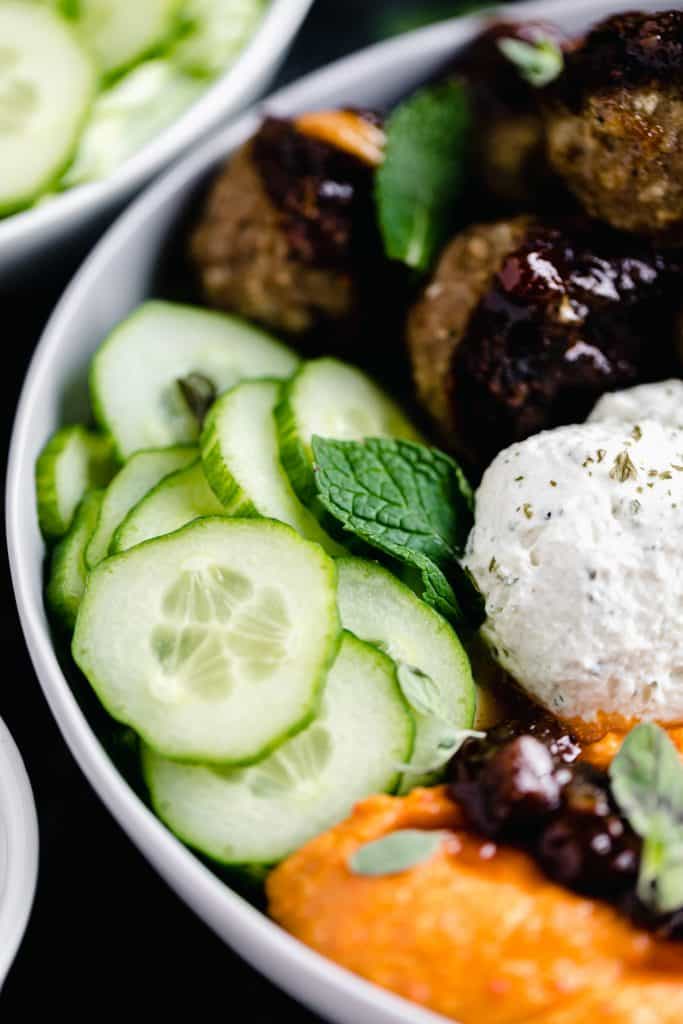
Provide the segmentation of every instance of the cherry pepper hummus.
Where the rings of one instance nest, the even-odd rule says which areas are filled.
[[[492,843],[467,829],[460,809],[448,797],[445,787],[415,790],[405,798],[374,796],[358,805],[347,820],[309,843],[274,870],[267,882],[270,914],[278,923],[316,951],[369,980],[431,1010],[465,1024],[672,1024],[683,1022],[683,944],[662,941],[636,927],[607,904],[581,897],[548,880],[525,852]],[[406,828],[447,830],[447,834],[433,857],[400,874],[362,878],[349,868],[350,857],[362,846],[393,831]]]

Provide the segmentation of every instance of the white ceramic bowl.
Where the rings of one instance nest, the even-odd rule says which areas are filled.
[[[255,110],[202,148],[149,189],[104,237],[71,284],[47,327],[27,376],[14,430],[8,478],[7,511],[9,547],[16,596],[30,653],[48,702],[68,744],[91,784],[127,833],[167,882],[221,938],[280,986],[325,1017],[340,1024],[423,1024],[440,1019],[372,986],[304,948],[230,890],[168,832],[127,785],[105,753],[76,702],[54,654],[42,601],[43,546],[36,518],[33,479],[35,459],[46,439],[65,418],[78,418],[85,406],[85,371],[92,354],[108,330],[151,293],[160,256],[188,206],[217,164],[252,133],[261,113]],[[306,109],[341,104],[379,106],[390,103],[438,67],[480,29],[482,20],[472,17],[443,23],[372,48],[310,76],[266,102],[267,109],[287,115]],[[515,19],[542,17],[559,22],[567,31],[575,31],[608,14],[633,6],[633,0],[559,0],[516,4],[502,12]],[[661,8],[663,0],[641,0],[640,6],[649,10]]]
[[[0,989],[18,949],[27,923],[34,895],[38,866],[38,826],[32,792],[21,757],[7,729],[0,719]]]
[[[256,99],[271,82],[314,0],[272,0],[271,5],[254,35],[237,60],[190,109],[104,180],[70,190],[46,204],[0,220],[0,279],[21,274],[38,255],[48,263],[51,254],[100,226],[138,190],[174,160]]]

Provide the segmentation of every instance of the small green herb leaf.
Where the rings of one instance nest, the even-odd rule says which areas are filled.
[[[462,472],[454,461],[440,451],[407,441],[379,438],[358,442],[329,440],[314,436],[313,445],[318,493],[326,508],[349,529],[387,552],[401,558],[406,549],[426,556],[438,564],[452,561],[462,553],[472,524],[472,493]]]
[[[424,589],[422,595],[422,599],[455,625],[467,624],[471,629],[477,629],[486,619],[485,600],[470,572],[455,562],[450,566],[449,575],[451,581],[435,563],[422,565],[422,577]]]
[[[443,453],[411,442],[388,439],[369,439],[364,442],[337,441],[314,437],[315,480],[320,503],[350,533],[405,565],[418,569],[422,582],[422,599],[454,624],[478,627],[484,619],[484,601],[471,577],[458,563],[473,522],[471,489],[458,465]]]
[[[499,48],[503,55],[516,66],[521,76],[531,85],[538,88],[542,88],[548,85],[562,73],[564,66],[564,56],[560,47],[552,40],[548,38],[540,39],[533,43],[513,38],[504,38],[498,41]]]
[[[177,383],[182,396],[190,410],[197,420],[200,428],[202,427],[207,413],[217,397],[216,389],[212,381],[203,375],[195,372],[189,374],[184,378],[178,379]]]
[[[658,913],[670,913],[683,906],[683,765],[676,749],[664,730],[653,724],[644,723],[630,731],[610,769],[612,792],[621,810],[634,830],[644,841],[638,884],[638,896],[645,905]]]
[[[384,162],[377,172],[375,195],[379,221],[387,256],[422,271],[428,270],[439,248],[449,236],[464,184],[467,146],[471,121],[469,103],[465,87],[460,83],[451,82],[417,92],[394,110],[386,124],[386,153]]]
[[[372,877],[401,873],[431,858],[444,840],[449,834],[442,831],[427,831],[412,829],[406,829],[393,832],[377,840],[360,847],[350,859],[349,865],[354,874]]]

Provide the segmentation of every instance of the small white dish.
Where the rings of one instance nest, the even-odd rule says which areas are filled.
[[[127,784],[102,747],[77,702],[57,660],[43,606],[43,544],[37,523],[34,489],[34,465],[40,449],[59,424],[80,419],[87,410],[86,372],[90,357],[108,331],[154,290],[160,258],[213,170],[254,131],[263,110],[257,108],[205,145],[147,190],[103,238],[70,285],[48,325],[30,366],[17,414],[11,448],[7,492],[7,533],[14,587],[27,644],[44,693],[68,745],[100,798],[161,876],[227,944],[293,996],[336,1024],[434,1024],[444,1020],[352,975],[294,940],[229,888],[163,826]],[[483,27],[481,16],[451,20],[365,50],[306,78],[268,99],[265,109],[286,116],[310,109],[342,105],[380,108],[389,105],[441,67]],[[501,8],[501,16],[512,20],[541,19],[555,21],[568,32],[577,32],[609,14],[629,9],[629,0],[543,0]],[[662,8],[662,0],[640,0],[638,7],[652,11]]]
[[[0,989],[6,977],[18,949],[27,924],[33,900],[37,878],[39,841],[37,817],[31,788],[20,754],[7,728],[0,719]]]
[[[131,196],[165,167],[256,99],[267,87],[275,75],[314,0],[273,0],[256,32],[237,60],[190,109],[104,180],[72,189],[42,205],[0,220],[0,279],[20,276],[37,257],[49,264],[51,255],[62,256],[62,246],[74,243],[103,225]]]

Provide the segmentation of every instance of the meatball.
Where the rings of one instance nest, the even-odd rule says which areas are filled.
[[[548,39],[562,47],[563,37],[558,27],[540,22],[522,23],[496,22],[459,55],[452,70],[469,84],[477,129],[474,138],[474,175],[488,196],[500,201],[503,205],[538,209],[549,201],[561,201],[562,186],[551,171],[545,153],[545,132],[539,101],[539,90],[525,81],[513,63],[504,56],[499,47],[501,40],[510,38],[532,44]]]
[[[362,293],[369,265],[381,260],[381,247],[372,211],[372,163],[317,137],[299,130],[295,122],[269,117],[255,136],[231,159],[212,186],[202,218],[191,239],[191,251],[207,301],[212,305],[256,320],[271,328],[300,336],[332,325],[349,338],[357,331],[363,304]],[[370,127],[380,131],[368,118]]]
[[[440,428],[443,443],[482,467],[505,446],[552,426],[583,420],[601,394],[644,380],[665,377],[673,358],[673,325],[677,263],[644,243],[627,240],[589,222],[547,223],[528,218],[470,227],[447,246],[434,276],[408,318],[407,338],[418,395]]]
[[[588,212],[618,229],[654,237],[663,242],[677,244],[683,241],[683,11],[656,14],[632,13],[613,17],[594,28],[580,45],[567,54],[564,73],[548,92],[545,115],[549,160]]]
[[[526,234],[529,222],[525,217],[514,220],[473,226],[465,230],[445,249],[432,280],[427,286],[420,301],[413,309],[408,320],[408,343],[418,397],[446,437],[451,437],[458,430],[448,382],[454,353],[467,334],[469,324],[482,298],[489,290],[506,257],[520,246]]]

